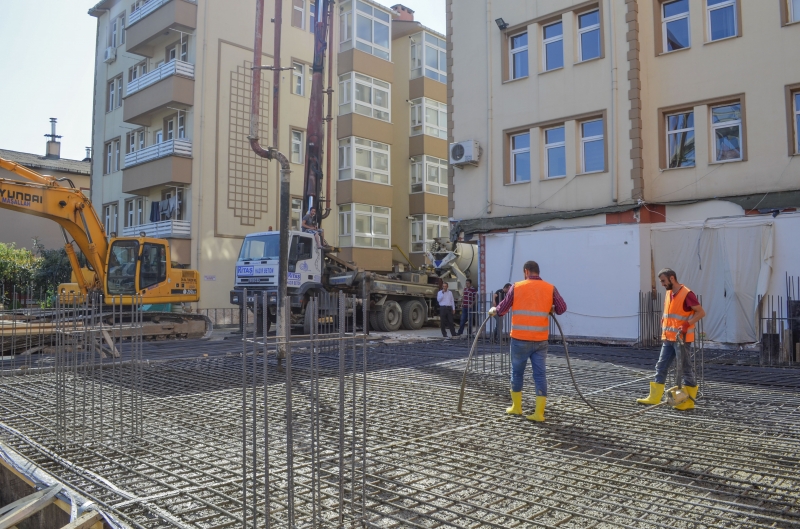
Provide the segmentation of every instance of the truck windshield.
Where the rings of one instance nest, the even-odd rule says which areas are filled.
[[[137,241],[133,240],[118,240],[112,244],[109,256],[107,282],[107,289],[109,294],[114,295],[128,295],[136,293],[135,279],[139,245]]]
[[[250,236],[245,238],[239,257],[240,261],[257,260],[277,260],[280,254],[279,249],[279,234],[271,234],[269,235]]]

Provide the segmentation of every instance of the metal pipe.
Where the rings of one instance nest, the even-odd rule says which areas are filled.
[[[332,144],[332,109],[333,99],[332,101],[333,89],[332,85],[333,77],[333,60],[331,59],[328,64],[328,83],[327,92],[328,98],[327,129],[326,176],[325,210],[322,214],[322,219],[327,218],[330,214],[332,169],[331,165],[333,145]],[[328,13],[328,43],[334,43],[334,2],[330,2]]]

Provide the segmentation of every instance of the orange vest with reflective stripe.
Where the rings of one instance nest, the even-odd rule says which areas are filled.
[[[678,335],[681,331],[681,325],[690,319],[694,311],[685,311],[683,306],[687,295],[691,292],[687,287],[682,286],[677,295],[671,296],[669,292],[665,295],[664,313],[662,319],[662,340],[672,341],[676,341]],[[691,325],[688,330],[685,339],[686,344],[694,341],[695,330],[695,326]]]
[[[512,308],[512,321],[511,338],[526,341],[545,341],[549,339],[549,316],[553,303],[554,286],[542,280],[526,280],[514,284],[514,296]]]

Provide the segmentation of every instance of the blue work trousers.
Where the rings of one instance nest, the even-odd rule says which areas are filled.
[[[675,341],[664,341],[662,347],[659,360],[656,365],[656,371],[655,382],[661,384],[665,383],[669,369],[675,359],[677,349],[679,346]],[[690,360],[689,350],[690,344],[686,344],[682,360],[683,384],[687,386],[696,386],[696,379],[693,365]]]
[[[521,392],[523,388],[524,373],[529,359],[531,363],[534,383],[537,396],[547,396],[546,363],[546,359],[548,348],[548,341],[525,341],[512,338],[510,346],[511,364],[512,371],[511,378],[511,390],[515,392]]]
[[[460,327],[457,334],[462,335],[465,327],[468,323],[468,334],[472,335],[472,327],[471,308],[466,306],[462,306],[461,313],[460,323]]]

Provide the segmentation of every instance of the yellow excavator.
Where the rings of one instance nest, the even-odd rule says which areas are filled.
[[[69,179],[42,175],[16,163],[0,158],[0,167],[25,179],[25,181],[0,178],[0,208],[50,219],[60,225],[65,241],[65,249],[72,268],[72,282],[59,285],[57,294],[63,298],[81,302],[90,293],[101,293],[108,304],[125,305],[140,303],[147,305],[198,302],[200,294],[199,275],[197,271],[172,267],[169,241],[144,236],[136,237],[107,237],[104,227],[89,200]],[[208,318],[198,314],[145,312],[145,336],[159,339],[209,336],[212,325]],[[77,246],[85,258],[87,266],[81,266],[73,244]],[[70,187],[63,186],[58,182],[66,182]]]

